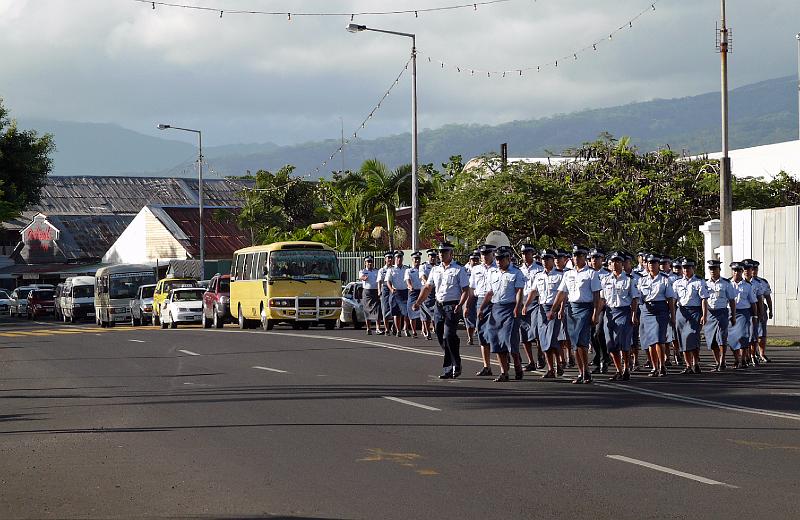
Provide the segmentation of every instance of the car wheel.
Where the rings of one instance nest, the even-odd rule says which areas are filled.
[[[203,308],[201,322],[202,320],[202,328],[206,329],[211,327],[211,320],[208,319],[205,312],[205,308]]]
[[[177,322],[175,322],[173,317],[170,312],[169,317],[169,327],[172,329],[176,329],[177,327]]]
[[[215,329],[219,329],[223,328],[224,323],[223,322],[220,318],[217,310],[216,307],[213,311],[213,326]]]

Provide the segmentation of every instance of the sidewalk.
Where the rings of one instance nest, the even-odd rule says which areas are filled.
[[[800,328],[795,327],[768,326],[767,332],[768,338],[768,344],[773,344],[773,339],[775,342],[775,346],[800,346]]]

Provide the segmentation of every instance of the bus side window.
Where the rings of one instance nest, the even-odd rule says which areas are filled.
[[[245,254],[237,254],[234,265],[232,267],[232,275],[235,279],[239,280],[242,278],[242,274],[244,258]]]
[[[245,256],[242,276],[242,280],[250,280],[250,275],[253,257],[254,256],[251,252]]]
[[[254,261],[251,274],[251,279],[256,280],[261,279],[263,270],[262,266],[264,261],[265,253],[261,252],[256,255],[254,254]]]

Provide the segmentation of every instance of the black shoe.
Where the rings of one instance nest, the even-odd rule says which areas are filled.
[[[622,376],[622,380],[625,381],[629,381],[631,376],[629,371],[627,370],[623,372]]]
[[[648,377],[657,377],[658,375],[658,370],[654,369],[648,373]]]
[[[600,370],[602,374],[604,374],[608,373],[609,368],[607,363],[602,363],[600,366]]]
[[[452,379],[453,377],[453,373],[452,369],[448,368],[443,372],[443,373],[439,375],[439,379]]]
[[[556,376],[554,372],[552,371],[548,371],[540,378],[545,379],[555,378]]]
[[[699,364],[695,364],[697,365],[694,365],[694,372],[695,374],[699,374],[702,372],[700,367]]]
[[[756,357],[752,359],[752,362],[754,366],[758,367],[760,366],[760,362],[759,358]]]
[[[770,358],[766,356],[763,356],[762,359],[763,362],[766,363],[770,363],[772,362]]]
[[[661,376],[665,376],[667,375],[667,371],[665,366],[662,366],[660,373]]]
[[[476,376],[491,376],[493,375],[490,367],[483,367],[481,370],[476,373]]]
[[[462,370],[460,366],[456,367],[454,367],[452,376],[454,379],[459,377],[462,373]]]
[[[577,378],[572,381],[572,384],[583,384],[584,380],[582,375],[578,375]]]
[[[608,378],[609,381],[617,381],[622,379],[622,373],[618,372],[617,371],[614,375]]]
[[[584,378],[583,379],[583,384],[589,384],[593,382],[591,374],[586,374]]]
[[[718,365],[718,371],[725,371],[727,367],[727,364],[724,362],[723,362]]]
[[[517,380],[522,380],[523,378],[523,371],[521,370],[515,369],[515,375],[514,379]]]
[[[546,366],[545,360],[541,359],[537,361],[536,368],[539,369],[544,369]]]
[[[690,366],[689,368],[688,365],[684,370],[679,373],[681,374],[693,374],[693,371]]]
[[[529,363],[524,366],[523,369],[526,372],[531,372],[535,370],[536,368],[533,363]]]
[[[372,335],[372,330],[368,328],[366,332],[367,335]]]
[[[572,359],[571,358],[568,362],[568,365],[570,368],[574,368],[575,366],[575,361]]]
[[[651,361],[646,361],[644,365],[643,364],[644,368],[652,368],[652,366],[650,362]]]
[[[672,367],[672,363],[670,359],[669,360],[669,356],[665,362],[664,362],[663,366],[668,367]]]
[[[384,331],[382,330],[378,330],[374,333],[377,335],[384,335]]]
[[[509,381],[509,377],[507,373],[503,373],[492,381],[497,382],[507,382]]]
[[[556,369],[556,373],[559,377],[563,375],[564,373],[564,369],[562,365],[558,365]]]

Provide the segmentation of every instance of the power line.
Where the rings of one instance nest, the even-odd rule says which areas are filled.
[[[255,10],[226,9],[217,7],[146,0],[131,0],[139,3],[150,4],[154,10],[157,6],[178,8],[219,13],[221,19],[224,14],[235,15],[261,15],[286,17],[290,22],[293,17],[350,17],[351,21],[357,16],[371,16],[390,15],[413,14],[416,18],[421,13],[467,9],[477,11],[478,7],[513,2],[517,0],[489,0],[436,7],[386,11],[316,12],[269,11]]]
[[[352,134],[350,138],[344,139],[344,142],[339,146],[337,150],[332,153],[327,160],[323,161],[320,165],[306,174],[305,177],[310,177],[312,173],[317,173],[336,157],[339,154],[343,152],[344,148],[354,140],[358,138],[358,132],[366,127],[369,121],[380,108],[393,89],[398,85],[400,80],[408,68],[411,61],[410,57],[402,69],[393,82],[377,103]]]
[[[486,70],[459,64],[451,65],[439,59],[426,55],[427,63],[434,64],[440,68],[487,79],[496,78],[494,79],[529,77],[526,73],[534,71],[539,72],[547,68],[556,68],[575,61],[584,53],[597,51],[600,45],[613,41],[615,35],[624,30],[633,29],[633,23],[646,14],[656,11],[657,0],[620,26],[610,32],[605,36],[569,54],[538,65],[516,67],[504,70]],[[425,52],[417,51],[421,54]]]

